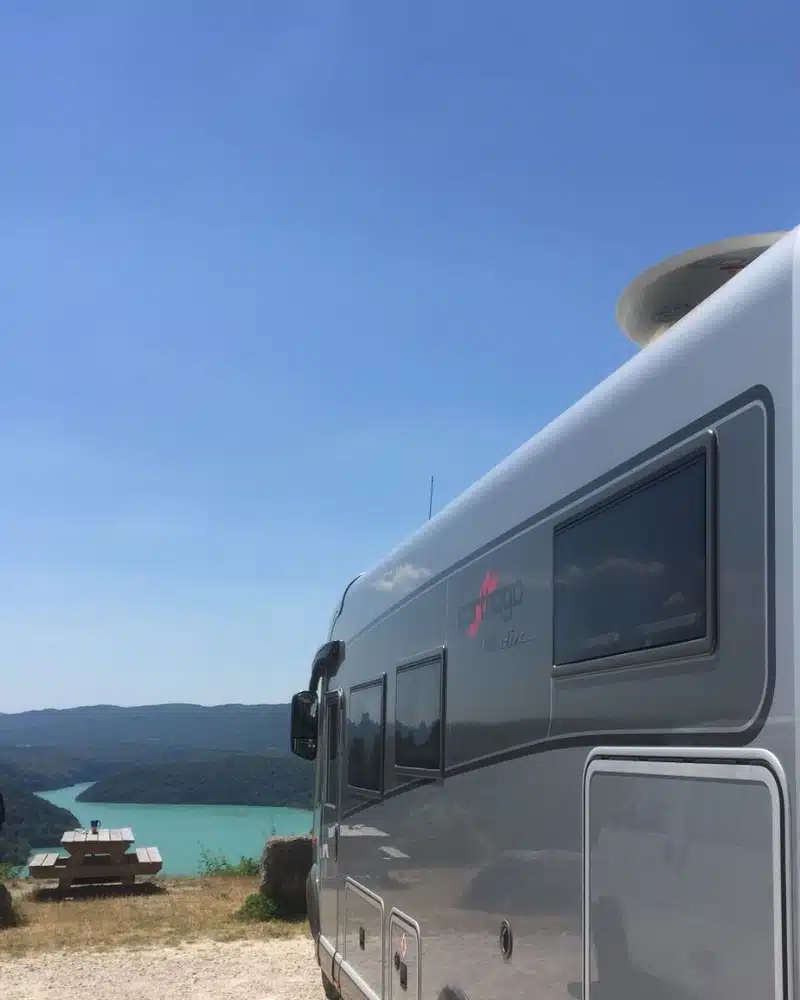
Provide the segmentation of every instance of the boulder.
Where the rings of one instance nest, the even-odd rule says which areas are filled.
[[[11,894],[7,887],[0,883],[0,928],[16,926],[18,921],[16,912]]]
[[[274,903],[281,915],[297,917],[305,916],[307,911],[306,890],[306,880],[312,864],[312,842],[310,836],[294,836],[290,837],[272,837],[266,843],[261,859],[262,880],[259,891]]]

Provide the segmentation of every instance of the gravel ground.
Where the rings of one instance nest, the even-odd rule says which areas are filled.
[[[73,1000],[77,997],[96,997],[105,1000],[273,1000],[319,1000],[323,997],[319,971],[314,960],[312,942],[306,937],[255,942],[216,943],[206,942],[173,948],[132,951],[52,953],[3,961],[0,971],[0,996],[5,1000]]]

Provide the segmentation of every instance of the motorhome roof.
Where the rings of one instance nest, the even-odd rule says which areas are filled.
[[[663,337],[633,357],[487,473],[351,585],[345,606],[359,603],[358,622],[347,623],[359,629],[479,548],[594,478],[623,459],[614,452],[619,445],[612,435],[605,438],[605,450],[597,448],[598,427],[609,428],[621,414],[630,413],[623,404],[639,407],[661,372],[670,368],[678,379],[685,354],[691,351],[693,342],[708,331],[733,322],[742,305],[769,294],[795,262],[800,227],[788,232],[742,272],[676,322],[668,337]],[[661,433],[672,417],[651,411],[651,418],[639,433],[643,448],[651,435]],[[713,386],[708,386],[709,409],[713,407]],[[675,391],[672,379],[664,391]]]

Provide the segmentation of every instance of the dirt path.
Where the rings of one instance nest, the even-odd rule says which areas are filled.
[[[71,1000],[77,997],[101,997],[105,1000],[321,1000],[323,993],[310,939],[304,936],[295,938],[227,943],[206,942],[169,948],[128,951],[49,953],[2,960],[0,991],[4,1000]]]

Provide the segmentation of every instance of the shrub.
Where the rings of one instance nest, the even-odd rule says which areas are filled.
[[[280,919],[280,914],[275,902],[259,892],[254,892],[247,896],[236,915],[239,919],[255,921],[269,921]]]
[[[260,873],[260,869],[259,862],[253,858],[248,858],[243,856],[236,865],[232,866],[231,871],[232,874],[250,877],[257,877]]]
[[[215,853],[202,847],[198,870],[201,875],[258,876],[260,872],[259,864],[256,859],[243,857],[236,863],[231,863],[221,851]]]
[[[17,901],[12,898],[10,892],[5,886],[0,885],[0,928],[10,928],[19,926],[24,922],[22,912]]]
[[[11,862],[5,861],[0,861],[0,882],[13,880],[19,878],[24,874],[25,866],[17,865]]]
[[[15,900],[12,905],[10,916],[10,918],[4,926],[11,928],[20,927],[26,923],[25,917],[18,902]]]

